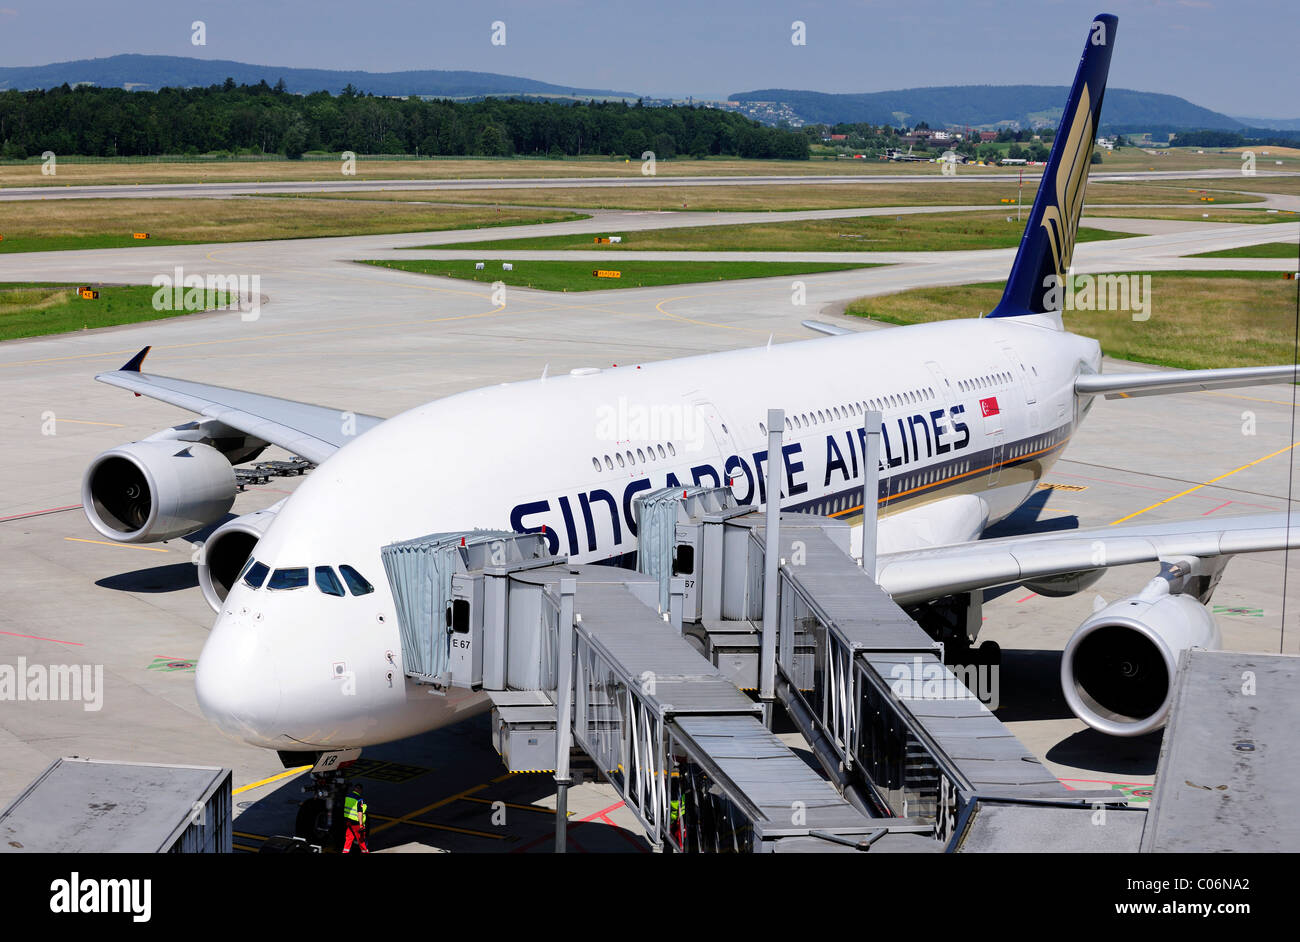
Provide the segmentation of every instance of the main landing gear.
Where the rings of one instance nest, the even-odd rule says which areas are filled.
[[[977,645],[975,641],[982,626],[982,591],[950,596],[907,608],[907,613],[932,637],[944,645],[944,662],[949,665],[995,666],[1001,663],[1001,650],[997,642],[987,640]]]

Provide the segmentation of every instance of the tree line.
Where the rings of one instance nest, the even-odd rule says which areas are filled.
[[[278,154],[295,159],[310,151],[442,156],[552,156],[625,155],[637,160],[648,150],[658,158],[722,156],[753,158],[808,159],[808,136],[788,129],[765,127],[732,111],[690,106],[650,107],[622,102],[486,99],[472,102],[378,97],[348,87],[336,96],[324,91],[306,95],[289,94],[280,84],[237,85],[229,78],[224,84],[201,88],[166,88],[152,92],[87,86],[0,92],[0,159],[24,159],[50,150],[56,154],[107,157],[199,154],[216,152]]]

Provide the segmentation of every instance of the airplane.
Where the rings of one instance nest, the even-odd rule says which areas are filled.
[[[405,678],[394,600],[381,559],[381,546],[427,534],[485,528],[545,533],[550,549],[579,563],[624,561],[636,548],[635,496],[655,488],[691,484],[729,486],[741,506],[766,507],[767,408],[785,409],[780,508],[861,521],[865,414],[883,413],[876,579],[888,593],[961,656],[972,652],[983,589],[1020,584],[1049,597],[1083,592],[1113,566],[1152,562],[1160,572],[1140,593],[1097,610],[1074,632],[1061,661],[1062,684],[1072,710],[1088,725],[1111,735],[1134,736],[1159,728],[1167,718],[1179,654],[1189,647],[1217,648],[1220,635],[1206,604],[1230,557],[1299,545],[1300,514],[1267,514],[980,539],[1031,497],[1100,397],[1116,399],[1297,381],[1296,365],[1139,373],[1103,373],[1099,343],[1063,329],[1057,287],[1069,271],[1118,22],[1107,13],[1093,19],[1052,150],[1000,303],[986,316],[859,333],[821,325],[824,338],[555,376],[467,391],[422,405],[389,419],[143,372],[147,347],[122,367],[95,379],[191,411],[198,419],[98,455],[85,472],[81,491],[86,515],[100,535],[126,543],[183,537],[222,520],[234,503],[234,467],[275,444],[317,465],[295,492],[279,504],[223,523],[205,541],[199,561],[202,590],[217,615],[195,672],[197,700],[206,718],[237,739],[280,752],[286,767],[432,730],[487,709],[486,694],[454,688],[437,698]],[[331,667],[342,661],[356,676],[355,696],[339,696]],[[656,409],[674,421],[637,423]]]
[[[912,147],[910,144],[906,153],[896,148],[891,148],[886,151],[886,156],[890,161],[901,162],[932,162],[932,158],[917,156],[912,153]]]

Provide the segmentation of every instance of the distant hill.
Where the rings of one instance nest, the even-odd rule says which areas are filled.
[[[530,96],[597,98],[637,98],[636,93],[562,86],[526,78],[484,72],[428,70],[378,73],[359,71],[290,68],[184,57],[126,54],[106,58],[77,60],[38,66],[0,68],[0,89],[47,89],[66,84],[89,83],[103,87],[154,90],[164,87],[204,87],[221,83],[229,76],[238,84],[254,85],[263,80],[272,85],[283,78],[288,91],[302,94],[325,90],[337,94],[347,85],[375,95],[424,95],[452,98]]]
[[[991,126],[1014,122],[1023,127],[1057,123],[1069,90],[1065,87],[1028,85],[1006,86],[979,85],[917,88],[859,94],[833,94],[787,89],[769,89],[735,93],[730,100],[745,102],[785,102],[805,123],[866,123],[910,126],[923,121],[937,128],[950,125]],[[1177,96],[1114,88],[1106,89],[1102,127],[1152,125],[1194,129],[1241,130],[1249,123],[1193,104]]]
[[[1283,130],[1300,130],[1300,118],[1292,119],[1285,119],[1236,116],[1236,119],[1253,128],[1265,128]]]

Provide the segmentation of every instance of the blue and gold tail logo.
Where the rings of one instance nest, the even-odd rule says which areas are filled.
[[[1042,313],[1050,309],[1051,298],[1060,297],[1059,289],[1070,267],[1083,205],[1089,166],[1095,142],[1117,22],[1116,17],[1103,13],[1091,23],[1085,47],[1042,180],[1002,299],[989,317],[1003,317]]]

